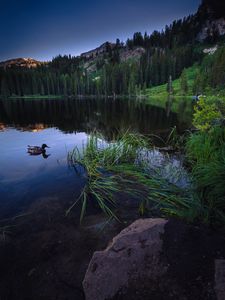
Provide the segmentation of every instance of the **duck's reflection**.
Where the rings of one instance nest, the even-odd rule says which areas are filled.
[[[52,155],[50,154],[42,153],[42,157],[45,159],[46,159],[50,156]]]

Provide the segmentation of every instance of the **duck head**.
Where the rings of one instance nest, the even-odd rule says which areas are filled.
[[[41,146],[42,150],[45,150],[45,148],[51,148],[45,144],[42,144],[42,148]]]

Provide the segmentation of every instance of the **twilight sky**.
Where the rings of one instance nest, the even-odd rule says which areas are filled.
[[[58,54],[69,54],[76,55],[94,48],[106,41],[115,41],[117,37],[124,41],[138,31],[151,33],[154,30],[161,30],[166,24],[170,24],[173,20],[183,17],[195,12],[202,0],[103,0],[1,0],[0,7],[1,12],[0,25],[0,61],[11,58],[22,57],[30,57],[41,60],[49,60]]]

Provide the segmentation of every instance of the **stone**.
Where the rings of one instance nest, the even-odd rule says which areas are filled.
[[[139,219],[122,231],[113,239],[105,250],[101,251],[95,252],[90,262],[83,281],[83,288],[87,300],[190,300],[196,299],[201,300],[225,300],[225,235],[201,224],[189,224],[181,220],[174,218],[168,220],[157,218],[159,219]]]
[[[156,280],[156,278],[160,278],[166,272],[166,268],[161,265],[160,260],[160,252],[162,248],[162,241],[161,236],[164,232],[164,227],[168,220],[158,218],[160,219],[139,219],[132,224],[115,237],[107,248],[103,251],[95,252],[90,263],[83,282],[86,300],[100,300],[113,298],[118,292],[142,279]]]

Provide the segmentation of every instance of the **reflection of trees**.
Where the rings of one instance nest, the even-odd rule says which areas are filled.
[[[4,131],[6,127],[3,123],[0,123],[0,131]]]
[[[187,128],[187,126],[191,126],[192,122],[193,110],[193,105],[191,101],[190,100],[188,101],[185,99],[179,101],[179,105],[177,111],[177,115],[178,121],[181,127]]]
[[[28,124],[27,126],[23,127],[18,127],[17,125],[17,129],[24,131],[38,132],[44,130],[46,128],[48,128],[48,126],[42,123],[38,123],[34,124]]]
[[[177,124],[177,117],[175,113],[171,113],[167,115],[165,110],[158,107],[146,105],[139,101],[118,100],[106,99],[78,99],[76,100],[68,99],[66,100],[14,100],[0,101],[0,122],[9,125],[26,130],[41,129],[48,127],[56,127],[66,133],[77,132],[90,132],[95,129],[101,132],[107,139],[111,139],[116,130],[125,129],[129,128],[138,132],[145,133],[164,131]]]

